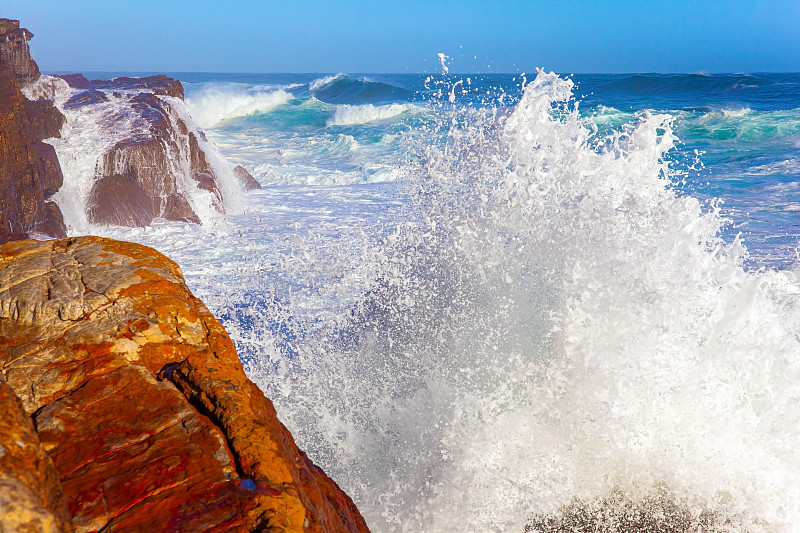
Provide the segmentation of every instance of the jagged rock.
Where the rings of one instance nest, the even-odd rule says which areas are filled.
[[[61,214],[56,205],[47,203],[48,198],[57,191],[64,179],[53,146],[42,142],[44,138],[57,137],[65,118],[49,101],[28,101],[20,92],[20,84],[39,77],[38,66],[31,60],[27,40],[33,35],[20,27],[18,21],[0,18],[0,102],[0,242],[26,237],[34,232],[44,232],[51,237],[62,237],[66,235]]]
[[[0,19],[0,56],[10,63],[16,79],[20,83],[24,83],[36,80],[40,77],[38,66],[31,57],[30,50],[27,42],[33,37],[33,33],[25,28],[19,28],[19,20],[4,19]]]
[[[182,84],[177,80],[162,74],[144,77],[117,77],[111,80],[89,80],[82,74],[77,73],[58,76],[64,80],[73,88],[97,90],[121,90],[141,92],[144,90],[159,95],[173,96],[184,100],[184,90]]]
[[[156,216],[154,211],[152,198],[139,186],[137,182],[119,175],[110,175],[102,178],[95,182],[91,194],[92,201],[89,207],[88,218],[97,223],[136,227],[148,226]]]
[[[128,92],[112,94],[126,100],[138,126],[129,136],[115,143],[107,152],[100,154],[94,184],[86,207],[88,220],[93,223],[132,226],[147,226],[156,217],[172,220],[200,223],[200,219],[193,209],[187,197],[186,182],[187,178],[212,195],[212,204],[219,212],[225,212],[216,172],[210,164],[195,135],[173,107],[173,102],[158,95],[172,96],[183,99],[183,89],[179,81],[161,75],[142,78],[116,78],[112,80],[87,80],[82,74],[61,76],[71,87],[85,89],[70,98],[65,105],[65,110],[102,103],[108,100],[108,95],[102,91],[119,90]],[[126,199],[128,191],[132,196]]]
[[[248,190],[261,189],[261,185],[245,168],[238,164],[234,169],[234,173],[243,189]]]
[[[32,416],[43,447],[54,461],[76,531],[254,531],[365,532],[368,528],[350,499],[297,448],[290,433],[277,419],[273,405],[245,375],[230,338],[204,305],[188,291],[177,264],[145,246],[91,237],[42,242],[22,241],[0,245],[0,375],[18,396],[26,413]]]
[[[43,448],[29,416],[25,413],[19,400],[12,389],[0,379],[0,532],[59,533],[71,531],[70,516],[56,470],[51,459]]]

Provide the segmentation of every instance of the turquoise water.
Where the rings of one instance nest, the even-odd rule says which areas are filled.
[[[668,157],[673,163],[676,190],[699,197],[705,202],[718,201],[722,211],[732,222],[722,230],[728,240],[740,233],[751,255],[749,266],[785,267],[797,261],[795,250],[800,239],[800,187],[800,74],[662,75],[658,74],[612,75],[571,75],[577,86],[574,92],[581,114],[593,118],[602,132],[635,124],[642,113],[667,113],[673,117],[672,129],[681,141]],[[229,99],[230,109],[200,124],[213,127],[220,137],[229,135],[242,139],[271,138],[271,148],[260,154],[247,151],[246,141],[238,142],[243,161],[253,168],[265,162],[274,162],[279,151],[285,164],[295,152],[298,159],[330,171],[363,171],[365,181],[383,178],[374,175],[402,161],[408,151],[399,134],[420,129],[430,117],[430,110],[447,107],[453,87],[454,107],[509,109],[519,100],[524,75],[342,75],[248,74],[176,74],[185,84],[189,101],[200,108],[203,95],[209,105]],[[350,106],[377,106],[337,123],[336,114]],[[268,103],[257,99],[281,91],[285,98]],[[367,152],[354,155],[347,145],[354,141]],[[248,97],[252,100],[237,107],[231,100]],[[314,144],[310,151],[297,146]],[[268,183],[276,178],[264,175]]]

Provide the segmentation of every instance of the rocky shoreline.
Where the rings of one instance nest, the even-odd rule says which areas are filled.
[[[22,91],[41,77],[26,45],[32,34],[10,19],[0,19],[0,244],[0,319],[0,531],[60,532],[209,531],[369,531],[351,499],[298,449],[289,431],[281,424],[269,399],[246,377],[230,338],[202,302],[191,294],[177,265],[157,251],[140,245],[95,237],[66,238],[62,213],[52,198],[62,184],[61,167],[52,146],[41,140],[60,136],[65,116],[46,98],[31,102]],[[145,226],[156,216],[173,220],[198,221],[169,168],[172,158],[185,156],[194,184],[214,197],[220,197],[216,174],[190,128],[170,116],[169,98],[183,98],[180,83],[164,76],[93,82],[77,75],[64,78],[77,89],[70,106],[97,105],[109,99],[108,90],[117,90],[148,119],[147,133],[117,142],[110,151],[97,155],[105,161],[92,189],[88,217],[95,222]],[[244,190],[259,185],[243,169],[234,171]],[[59,240],[26,240],[49,235]]]

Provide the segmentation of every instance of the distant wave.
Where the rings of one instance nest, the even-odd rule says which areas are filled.
[[[371,104],[359,105],[356,106],[344,104],[337,107],[334,114],[327,122],[327,126],[335,126],[365,124],[370,122],[388,119],[407,112],[413,112],[422,109],[413,104],[392,104],[380,106],[375,106]]]
[[[267,112],[291,100],[293,96],[284,89],[245,88],[238,84],[212,84],[204,87],[198,92],[186,98],[186,103],[196,123],[203,128],[215,127],[225,120],[237,117]]]
[[[379,104],[410,100],[414,97],[414,92],[403,88],[381,82],[353,78],[347,75],[341,74],[334,76],[329,76],[311,82],[308,87],[308,95],[313,96],[324,102],[334,104]]]
[[[781,138],[790,138],[800,136],[800,109],[775,111],[756,111],[744,106],[744,108],[720,109],[697,115],[682,112],[678,117],[683,124],[678,126],[680,134],[689,138],[707,138],[719,140],[739,140],[743,142],[750,142]]]
[[[611,82],[605,89],[610,90],[615,90],[643,94],[664,94],[687,91],[703,93],[704,92],[731,91],[771,85],[775,82],[760,77],[746,74],[726,75],[684,74],[667,75],[655,74],[636,74]]]

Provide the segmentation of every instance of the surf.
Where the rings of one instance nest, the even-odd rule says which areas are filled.
[[[299,442],[352,495],[373,528],[380,531],[521,531],[540,517],[560,517],[576,500],[588,508],[616,493],[635,508],[664,486],[693,518],[715,516],[719,531],[733,523],[748,531],[788,531],[800,518],[800,464],[792,453],[798,442],[798,409],[793,385],[800,376],[798,281],[787,271],[749,272],[742,266],[748,252],[739,240],[725,242],[718,233],[727,222],[719,211],[675,190],[669,156],[676,144],[669,115],[638,114],[636,122],[602,138],[591,120],[578,114],[570,81],[540,71],[511,113],[464,112],[456,128],[448,118],[442,126],[445,144],[420,148],[403,190],[404,214],[370,244],[345,246],[347,256],[303,250],[306,262],[328,265],[325,294],[342,307],[322,321],[308,321],[284,299],[279,309],[298,320],[285,332],[264,331],[256,346],[268,347],[269,356],[243,346],[249,374],[273,398]],[[280,311],[266,301],[261,316],[276,316]]]

